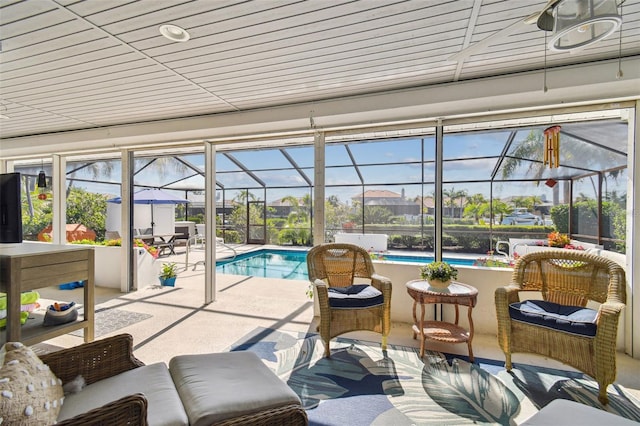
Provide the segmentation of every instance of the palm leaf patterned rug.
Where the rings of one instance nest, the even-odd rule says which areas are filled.
[[[596,381],[580,373],[530,366],[516,363],[511,373],[505,371],[503,362],[475,358],[476,363],[469,363],[465,358],[427,351],[421,360],[417,348],[389,345],[387,351],[382,351],[379,343],[343,338],[334,339],[331,344],[332,354],[330,359],[323,358],[323,344],[317,335],[258,328],[232,346],[229,350],[249,350],[257,353],[269,367],[299,395],[306,410],[311,425],[444,425],[487,424],[510,425],[518,424],[554,399],[563,398],[594,406],[640,422],[640,402],[618,385],[609,387],[610,405],[605,408],[598,402]]]

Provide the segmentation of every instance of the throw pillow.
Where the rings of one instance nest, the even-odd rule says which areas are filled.
[[[61,381],[55,376],[48,366],[43,363],[32,350],[19,342],[7,342],[4,348],[5,352],[4,363],[0,368],[0,424],[33,425],[52,424],[56,422],[64,397]]]

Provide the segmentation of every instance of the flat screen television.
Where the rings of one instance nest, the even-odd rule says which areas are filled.
[[[23,234],[22,229],[21,187],[20,173],[8,173],[4,174],[0,174],[0,243],[21,243]]]

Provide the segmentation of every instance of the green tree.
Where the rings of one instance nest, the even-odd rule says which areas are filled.
[[[563,233],[569,233],[569,204],[561,204],[551,207],[550,214],[554,224],[558,232]]]
[[[249,201],[256,201],[255,195],[247,190],[242,190],[237,193],[233,200],[234,204],[234,208],[229,216],[231,227],[241,234],[246,235],[247,223],[247,210]],[[259,216],[257,209],[253,209],[248,213],[252,215],[250,219],[250,223],[262,223],[263,218]]]
[[[511,202],[515,208],[527,208],[528,211],[530,202],[526,199],[529,197],[522,196],[512,197]]]
[[[463,214],[464,217],[472,217],[476,224],[480,222],[480,218],[483,213],[483,207],[487,202],[485,198],[482,194],[478,193],[468,197],[466,203]]]
[[[364,218],[366,224],[384,224],[389,223],[393,215],[392,211],[387,208],[380,206],[366,206],[364,210]]]
[[[542,200],[540,196],[533,195],[526,198],[526,207],[531,211],[535,210],[535,207],[541,204]]]
[[[38,233],[51,223],[53,218],[51,199],[43,200],[31,197],[29,193],[22,190],[22,222],[23,234],[27,240],[35,240]],[[27,204],[31,206],[31,208],[27,208]]]
[[[460,200],[459,206],[460,208],[460,216],[462,219],[463,213],[463,204],[468,194],[468,190],[460,190],[455,193],[455,198]],[[479,195],[481,194],[476,194]]]
[[[525,161],[528,165],[527,175],[537,179],[541,179],[546,168],[542,163],[543,155],[543,146],[544,136],[542,130],[538,129],[532,129],[523,142],[519,142],[507,158],[506,156],[502,168],[502,178],[507,180],[514,175],[517,168]]]
[[[280,244],[289,243],[296,245],[309,245],[311,238],[311,225],[310,221],[311,199],[309,193],[301,198],[297,198],[293,196],[286,196],[281,199],[282,202],[288,202],[292,209],[287,218],[287,223],[284,229],[278,235],[278,240]]]
[[[311,199],[308,193],[300,199],[293,196],[287,196],[282,198],[280,202],[288,202],[292,209],[289,215],[288,220],[290,224],[309,222],[310,217],[311,203]]]
[[[105,195],[88,192],[83,189],[74,187],[70,190],[66,201],[67,205],[66,219],[67,223],[81,224],[96,232],[96,240],[104,240],[106,212],[107,207],[106,202],[107,197]]]
[[[349,209],[348,205],[339,201],[338,197],[332,196],[328,197],[325,203],[325,228],[330,229],[341,229],[341,224],[350,220],[349,215]]]
[[[69,196],[74,183],[74,179],[82,172],[87,173],[91,176],[92,180],[110,180],[114,178],[113,174],[118,168],[117,166],[118,160],[103,160],[99,161],[91,161],[84,163],[71,163],[73,166],[73,170],[67,173],[67,185],[66,196]]]
[[[499,218],[498,223],[502,223],[504,216],[507,215],[513,211],[512,207],[506,203],[502,201],[497,199],[493,199],[491,204],[491,208],[493,215],[492,219],[497,215]]]
[[[475,223],[478,224],[480,220],[482,204],[474,203],[467,203],[464,209],[463,216],[465,217],[469,217],[473,218]]]
[[[454,218],[454,209],[457,205],[456,201],[458,196],[459,191],[458,191],[453,187],[450,189],[445,189],[443,188],[442,192],[444,197],[443,198],[443,204],[445,207],[449,207],[450,211],[450,217]]]

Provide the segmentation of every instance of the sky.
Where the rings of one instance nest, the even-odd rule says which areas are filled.
[[[361,192],[361,176],[366,184],[365,190],[384,189],[399,193],[404,189],[408,199],[432,194],[435,178],[435,136],[427,136],[343,143],[326,143],[325,171],[326,195],[335,195],[344,202]],[[522,195],[534,195],[549,200],[553,200],[553,190],[541,184],[510,182],[496,182],[492,188],[489,182],[512,132],[512,130],[499,130],[445,134],[443,148],[443,176],[446,190],[466,190],[469,195],[480,193],[487,197],[504,198]],[[254,150],[218,152],[216,156],[216,179],[226,188],[260,188],[262,182],[270,189],[267,202],[289,195],[302,196],[308,193],[307,185],[314,180],[314,146],[302,146],[288,146],[283,148],[291,161],[278,148]],[[171,158],[157,160],[145,168],[152,158],[136,158],[136,166],[139,170],[134,177],[135,184],[155,187],[167,185],[171,188],[204,188],[204,179],[198,172],[185,166],[189,164],[204,171],[204,154],[187,154],[179,157],[184,163]],[[119,186],[94,182],[97,180],[117,184],[120,180],[120,160],[98,162],[91,168],[79,168],[72,176],[85,181],[75,181],[74,185],[95,192],[119,196]],[[626,165],[626,155],[603,150],[607,155],[572,156],[569,148],[561,149],[561,163],[584,168],[583,174],[591,168],[598,169]],[[538,166],[525,160],[513,173],[514,179],[530,177]],[[514,129],[513,141],[508,152],[513,153],[516,147],[526,139],[531,130],[527,129]],[[607,179],[606,189],[626,193],[624,180]],[[541,178],[556,177],[572,170],[567,167],[543,171]],[[588,196],[593,184],[590,178],[581,188]],[[79,163],[69,162],[67,170],[76,169]],[[579,147],[575,151],[587,153],[590,146]],[[37,175],[38,166],[30,166],[29,171]],[[260,198],[263,196],[261,188],[253,192]],[[570,143],[578,145],[585,143],[577,139]],[[249,169],[255,178],[241,168]],[[295,165],[301,170],[304,176],[296,170]],[[419,182],[428,182],[423,187]],[[617,150],[621,144],[614,144]],[[499,170],[495,176],[502,176]]]

